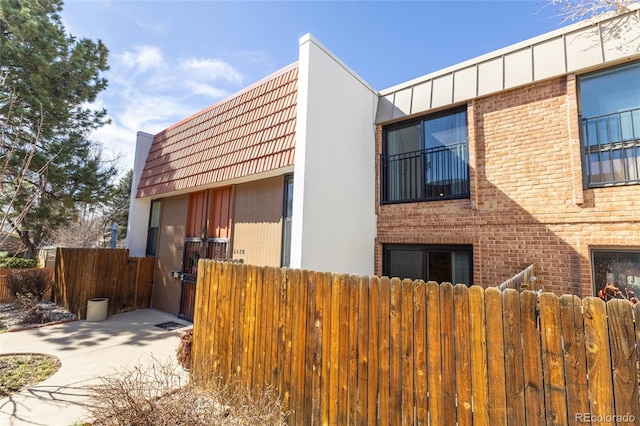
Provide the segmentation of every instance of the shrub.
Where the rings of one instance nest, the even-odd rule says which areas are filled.
[[[30,294],[26,295],[17,294],[16,301],[22,309],[21,318],[21,323],[32,324],[42,324],[47,322],[47,318],[46,311],[43,310],[38,299]]]
[[[177,358],[178,362],[185,370],[189,370],[191,366],[191,352],[193,337],[193,329],[189,329],[180,335],[180,342],[177,351]]]
[[[11,296],[17,300],[19,296],[30,296],[37,301],[41,301],[44,295],[52,285],[52,278],[51,273],[43,269],[35,269],[14,270],[6,276],[6,284]]]
[[[136,366],[132,371],[121,372],[101,379],[101,384],[91,387],[91,403],[88,408],[94,420],[92,426],[182,425],[197,426],[237,425],[242,426],[265,425],[284,426],[287,415],[277,394],[273,388],[251,391],[234,383],[221,385],[212,390],[204,390],[188,383],[184,371],[180,371],[174,362],[160,363],[154,360],[153,366],[147,367]]]
[[[0,268],[7,269],[33,268],[36,268],[38,264],[38,261],[34,259],[17,258],[13,257],[0,258]]]

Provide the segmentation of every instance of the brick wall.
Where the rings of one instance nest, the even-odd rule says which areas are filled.
[[[497,285],[532,263],[536,263],[538,281],[545,289],[559,294],[572,293],[582,296],[591,295],[590,247],[640,247],[640,185],[583,190],[575,76],[567,76],[471,101],[468,105],[471,199],[387,205],[377,205],[378,227],[376,253],[376,273],[382,273],[382,243],[474,244],[474,283],[485,286]],[[378,159],[382,148],[382,127],[376,131]]]

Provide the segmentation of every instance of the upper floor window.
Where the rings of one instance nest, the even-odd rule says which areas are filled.
[[[595,187],[613,184],[633,184],[640,183],[640,63],[635,63],[583,76],[579,80],[581,114],[583,157],[586,187]]]
[[[155,256],[157,251],[158,239],[159,233],[161,200],[152,200],[151,205],[149,223],[147,239],[146,254],[150,256]]]
[[[391,203],[448,199],[469,197],[468,137],[466,109],[458,109],[424,117],[420,119],[385,127],[383,152],[381,159],[381,194],[383,203]]]

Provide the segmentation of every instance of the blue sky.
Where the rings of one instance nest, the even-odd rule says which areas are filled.
[[[543,1],[497,1],[327,2],[263,1],[259,2],[187,1],[89,1],[67,0],[62,15],[66,30],[75,37],[101,38],[110,50],[108,78],[110,87],[98,97],[97,105],[107,108],[113,123],[94,133],[91,137],[102,143],[108,156],[122,155],[119,165],[123,171],[132,168],[136,134],[139,130],[154,134],[236,92],[248,85],[297,60],[299,38],[309,32],[372,86],[380,90],[561,27],[557,12]]]

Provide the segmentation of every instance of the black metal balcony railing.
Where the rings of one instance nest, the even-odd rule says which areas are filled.
[[[584,163],[587,187],[595,187],[621,183],[640,183],[640,108],[615,113],[581,119],[582,123],[582,128]]]
[[[467,142],[458,144],[398,154],[381,156],[382,191],[383,203],[391,203],[415,201],[422,201],[459,198],[465,198],[469,196],[469,175]]]

